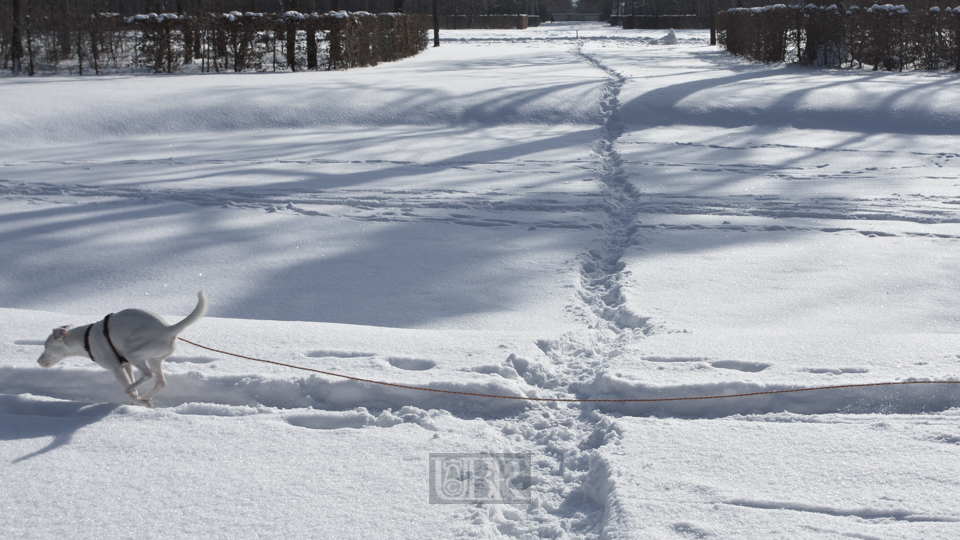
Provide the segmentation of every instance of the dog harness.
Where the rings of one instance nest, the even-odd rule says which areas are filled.
[[[106,316],[103,321],[103,333],[114,354],[118,359],[121,365],[130,363],[124,356],[119,353],[112,340],[109,333],[109,319],[113,314],[111,313]],[[90,324],[87,328],[84,334],[84,347],[93,362],[95,360],[91,350],[89,337],[93,324]]]

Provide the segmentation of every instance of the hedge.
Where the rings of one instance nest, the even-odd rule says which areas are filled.
[[[338,12],[305,14],[291,11],[283,13],[232,13],[183,16],[172,14],[146,14],[123,17],[111,12],[76,18],[68,24],[54,17],[35,19],[27,17],[22,26],[23,51],[22,70],[30,74],[78,70],[79,74],[130,71],[169,73],[190,69],[208,72],[330,70],[375,65],[380,62],[397,60],[417,54],[426,48],[430,21],[428,15],[380,14]]]
[[[904,5],[873,5],[867,8],[852,6],[844,10],[835,6],[800,5],[788,6],[779,4],[757,8],[735,8],[718,14],[718,42],[732,53],[765,63],[794,60],[803,64],[830,67],[870,67],[875,70],[960,70],[960,8],[918,7],[909,8]]]

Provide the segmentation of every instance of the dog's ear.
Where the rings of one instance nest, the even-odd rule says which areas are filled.
[[[73,326],[71,325],[66,325],[54,329],[53,332],[54,337],[58,340],[62,340],[66,336],[67,330]]]

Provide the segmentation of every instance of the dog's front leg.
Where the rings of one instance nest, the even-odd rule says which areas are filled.
[[[125,388],[128,388],[134,384],[133,366],[128,362],[123,364],[122,365],[122,369],[125,375],[126,379]],[[133,389],[133,395],[137,397],[137,393],[136,389]]]
[[[112,370],[111,370],[115,377],[125,390],[130,399],[130,405],[141,405],[137,392],[135,388],[131,390],[131,385],[133,381],[132,372],[132,368],[129,364],[125,364]]]
[[[152,404],[146,399],[139,397],[137,388],[155,377],[152,370],[145,365],[141,365],[137,368],[142,372],[143,376],[139,379],[126,387],[126,392],[134,404],[152,408]],[[130,374],[132,380],[132,368],[130,368]]]
[[[125,383],[122,382],[125,388],[129,388],[134,384],[133,367],[131,363],[127,362],[122,364],[122,371],[124,372],[126,379]],[[127,392],[130,399],[130,405],[142,405],[137,389],[133,388],[132,390],[128,390]]]

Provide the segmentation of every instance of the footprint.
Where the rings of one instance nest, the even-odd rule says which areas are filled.
[[[393,367],[400,369],[415,371],[421,371],[428,370],[436,366],[436,362],[430,360],[413,358],[399,357],[388,357],[387,360]]]
[[[358,429],[372,424],[377,418],[365,411],[346,411],[342,412],[330,411],[319,411],[313,413],[292,415],[285,418],[288,423],[295,426],[311,429],[334,429],[349,428]]]
[[[703,539],[713,536],[713,534],[692,524],[685,522],[680,522],[672,525],[672,527],[677,534],[684,538]]]
[[[190,402],[178,406],[173,409],[175,413],[183,415],[231,417],[249,416],[259,414],[259,410],[255,408],[247,406],[236,406],[224,404],[199,402]]]
[[[320,350],[306,352],[306,357],[317,358],[358,358],[371,357],[375,356],[375,353],[364,352],[346,351]]]
[[[716,368],[736,370],[743,372],[759,372],[764,370],[771,366],[771,364],[730,360],[720,361],[712,362],[711,365]]]
[[[551,351],[559,348],[559,343],[554,340],[537,340],[536,345],[543,353],[547,354]],[[960,355],[957,355],[957,358],[960,358]]]
[[[184,363],[205,364],[214,362],[216,359],[212,357],[193,357],[175,356],[166,358],[165,362],[170,363]]]
[[[960,445],[960,436],[953,435],[949,434],[941,434],[932,438],[932,440],[939,442],[950,444]]]
[[[671,363],[694,362],[703,362],[709,359],[702,357],[670,357],[652,356],[647,357],[643,357],[642,360],[652,362]]]
[[[498,375],[504,378],[515,380],[521,378],[516,368],[510,365],[497,365],[493,364],[491,365],[482,365],[467,369],[464,371],[474,372],[483,374]]]
[[[865,368],[810,368],[803,371],[816,374],[829,374],[838,375],[850,373],[867,373],[870,371]]]

